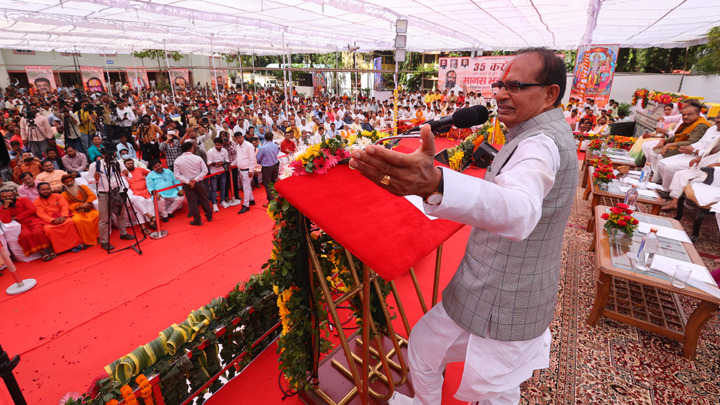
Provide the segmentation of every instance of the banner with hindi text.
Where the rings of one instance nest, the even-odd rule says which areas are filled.
[[[439,58],[438,83],[437,89],[441,91],[448,90],[448,94],[452,89],[457,96],[459,91],[463,91],[463,84],[468,92],[472,91],[476,92],[481,90],[483,97],[492,97],[491,84],[498,80],[502,74],[504,66],[515,56],[511,55],[505,56],[457,57]]]
[[[189,74],[189,69],[182,69],[170,68],[170,77],[173,82],[176,90],[183,90],[190,85]]]
[[[85,91],[90,92],[102,92],[106,91],[106,82],[103,69],[102,67],[88,66],[81,66],[80,68],[83,85]]]
[[[582,101],[588,98],[593,98],[597,106],[601,108],[605,106],[608,102],[617,61],[617,56],[619,49],[619,45],[592,45],[578,47],[577,57],[574,72],[573,86],[570,93],[570,97],[578,98]]]
[[[43,94],[51,93],[53,89],[57,88],[54,77],[53,71],[51,66],[25,66],[25,68],[29,83],[34,85],[38,92],[38,93]]]
[[[149,89],[149,82],[146,67],[142,66],[138,66],[136,67],[127,67],[126,72],[128,79],[131,88],[136,90]]]

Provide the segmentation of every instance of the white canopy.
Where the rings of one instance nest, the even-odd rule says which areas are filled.
[[[234,52],[264,54],[280,54],[286,48],[293,52],[322,53],[348,49],[348,45],[358,45],[360,52],[394,49],[395,20],[408,19],[407,50],[414,51],[487,50],[511,50],[532,46],[545,46],[556,49],[573,49],[583,44],[619,44],[625,47],[681,47],[703,43],[708,29],[720,24],[719,0],[223,0],[3,0],[0,10],[0,48],[69,51],[128,53],[133,50],[166,48],[184,53]]]

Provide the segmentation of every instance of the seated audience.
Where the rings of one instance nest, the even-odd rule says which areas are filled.
[[[36,181],[41,182],[45,182],[49,184],[53,193],[61,193],[63,190],[63,185],[61,179],[63,176],[69,174],[64,171],[55,169],[55,168],[52,162],[46,159],[42,163],[43,172],[39,173],[36,177]]]
[[[32,202],[26,197],[16,197],[13,191],[8,189],[2,189],[0,192],[0,199],[4,205],[0,209],[0,221],[6,224],[14,220],[20,224],[22,229],[18,239],[18,242],[22,248],[26,257],[38,252],[42,254],[42,260],[46,262],[53,259],[58,256],[53,251],[49,240],[44,230],[45,223],[38,217],[36,208]]]
[[[60,195],[52,192],[49,184],[41,181],[38,185],[39,198],[33,202],[36,208],[36,212],[38,217],[45,222],[44,230],[55,252],[62,252],[69,250],[77,251],[83,248],[82,240],[73,221],[70,217],[70,210],[66,199]]]
[[[66,200],[72,216],[72,220],[84,244],[88,246],[92,246],[98,243],[99,231],[99,211],[94,207],[93,203],[97,198],[95,194],[85,185],[77,185],[75,182],[75,177],[71,175],[66,175],[61,178],[66,190],[61,194]]]
[[[164,188],[181,184],[175,177],[171,170],[163,168],[160,160],[154,160],[150,162],[152,170],[146,177],[147,186],[147,190],[151,193],[156,190],[160,190]],[[174,217],[173,213],[181,208],[184,202],[183,190],[178,187],[159,192],[158,210],[163,222],[167,222],[169,217]]]

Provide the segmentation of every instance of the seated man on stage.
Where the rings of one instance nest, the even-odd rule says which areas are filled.
[[[15,197],[14,192],[9,189],[0,190],[0,199],[3,205],[0,211],[0,221],[7,224],[14,220],[21,224],[21,232],[18,239],[18,242],[27,257],[39,251],[43,255],[42,260],[46,262],[53,259],[58,256],[53,251],[50,241],[44,231],[45,223],[36,214],[37,209],[29,199],[25,197]]]
[[[85,185],[77,185],[75,182],[75,177],[71,175],[66,175],[61,178],[66,190],[61,194],[66,200],[72,216],[72,220],[84,244],[88,246],[92,246],[98,243],[99,231],[99,211],[94,207],[93,203],[97,198],[95,194]]]
[[[40,183],[44,182],[49,184],[51,188],[51,192],[56,193],[61,193],[63,190],[63,185],[61,179],[64,176],[68,174],[68,173],[62,170],[57,170],[51,161],[46,159],[42,162],[43,172],[42,172],[36,176],[36,181]]]
[[[175,177],[171,170],[163,168],[162,163],[158,160],[154,160],[149,163],[152,170],[146,177],[146,184],[148,192],[152,193],[154,191],[181,184]],[[174,217],[173,213],[178,210],[183,206],[185,200],[183,190],[179,187],[175,187],[170,189],[159,192],[158,210],[163,222],[168,222],[168,217]]]
[[[415,399],[395,393],[389,404],[440,404],[442,400],[443,373],[448,362],[464,362],[463,377],[455,397],[462,401],[498,404],[517,404],[520,399],[520,384],[533,375],[533,370],[548,367],[551,338],[549,325],[553,318],[561,269],[561,254],[565,229],[577,188],[578,168],[575,141],[560,106],[566,85],[565,63],[552,51],[541,47],[523,51],[507,64],[499,80],[492,84],[499,120],[509,127],[507,140],[482,179],[434,166],[435,145],[430,126],[422,126],[422,146],[410,155],[375,146],[352,152],[350,167],[395,195],[418,195],[424,198],[424,209],[428,214],[473,226],[463,259],[443,294],[443,300],[420,319],[409,337],[408,362],[415,393]]]
[[[58,194],[52,193],[49,183],[42,182],[38,184],[39,198],[33,202],[36,208],[38,217],[45,222],[44,230],[53,247],[55,252],[63,252],[71,249],[75,252],[80,250],[85,247],[82,242],[81,238],[73,221],[69,216],[70,212],[68,204],[65,198]]]
[[[610,134],[610,129],[607,121],[607,117],[603,116],[600,116],[597,120],[597,124],[593,129],[588,132],[591,134],[596,134],[601,136],[605,136]]]
[[[684,106],[682,112],[682,123],[677,128],[673,136],[655,143],[650,142],[646,142],[642,145],[642,149],[645,156],[653,171],[653,181],[659,182],[660,177],[657,171],[657,166],[660,159],[676,155],[680,146],[688,146],[700,140],[710,126],[707,120],[700,115],[701,105],[695,100],[689,100]]]
[[[668,190],[672,181],[674,174],[679,171],[687,169],[691,167],[689,163],[698,157],[708,157],[713,161],[716,159],[711,158],[711,151],[715,146],[720,136],[720,117],[716,117],[715,125],[710,127],[699,141],[687,146],[680,146],[676,155],[660,159],[657,165],[657,176],[661,179],[663,188]]]
[[[682,195],[684,185],[702,182],[706,179],[707,174],[699,169],[705,167],[720,167],[720,139],[716,139],[713,143],[706,148],[701,155],[689,162],[689,169],[676,171],[669,186],[671,201],[661,209],[664,211],[671,211],[677,209],[678,198]]]

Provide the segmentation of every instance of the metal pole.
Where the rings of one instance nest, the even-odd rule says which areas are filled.
[[[107,65],[107,58],[104,48],[103,50],[103,54],[105,70],[106,75],[107,79],[107,84],[110,90],[110,94],[111,96],[113,95],[112,88],[112,84],[111,79],[109,75],[109,71]]]
[[[163,40],[164,51],[165,55],[166,64],[168,71],[168,75],[170,83],[173,96],[173,100],[177,105],[177,101],[174,86],[174,81],[171,76],[170,74],[170,70],[169,61],[167,54],[167,50],[165,40]]]
[[[283,57],[283,88],[285,99],[285,115],[287,120],[288,114],[288,103],[287,82],[287,72],[286,68],[287,66],[285,62],[286,58],[285,56],[285,52],[284,31],[282,34],[282,48],[281,52]]]
[[[293,97],[293,83],[291,70],[289,70],[288,73],[289,88],[288,89],[290,97]],[[289,47],[286,50],[287,54],[287,58],[288,64],[292,69],[292,64],[291,53]]]
[[[151,239],[161,239],[168,236],[169,232],[166,230],[161,230],[161,220],[159,212],[158,203],[159,199],[157,190],[154,190],[153,193],[155,216],[156,230],[149,235]]]
[[[27,405],[27,403],[23,396],[22,392],[12,372],[13,369],[18,365],[20,358],[17,354],[11,361],[7,353],[0,345],[0,377],[2,377],[15,405]]]
[[[213,72],[213,76],[215,84],[216,95],[216,99],[219,105],[219,94],[217,78],[215,62],[215,57],[214,52],[213,41],[214,33],[211,33],[211,60]]]
[[[137,70],[137,65],[134,53],[134,50],[131,49],[131,53],[133,60],[133,67],[134,67],[136,82],[138,78],[139,80],[138,68]],[[134,83],[130,83],[130,87],[133,88],[135,88]],[[137,90],[139,89],[134,89]]]
[[[252,62],[252,75],[253,87],[253,91],[257,91],[257,85],[255,77],[255,58],[254,54],[255,53],[251,54]]]
[[[75,70],[78,77],[78,82],[82,88],[79,89],[83,89],[84,87],[83,83],[82,76],[79,70],[79,65],[80,63],[78,55],[77,47],[75,46],[74,48],[73,59],[75,67]]]

